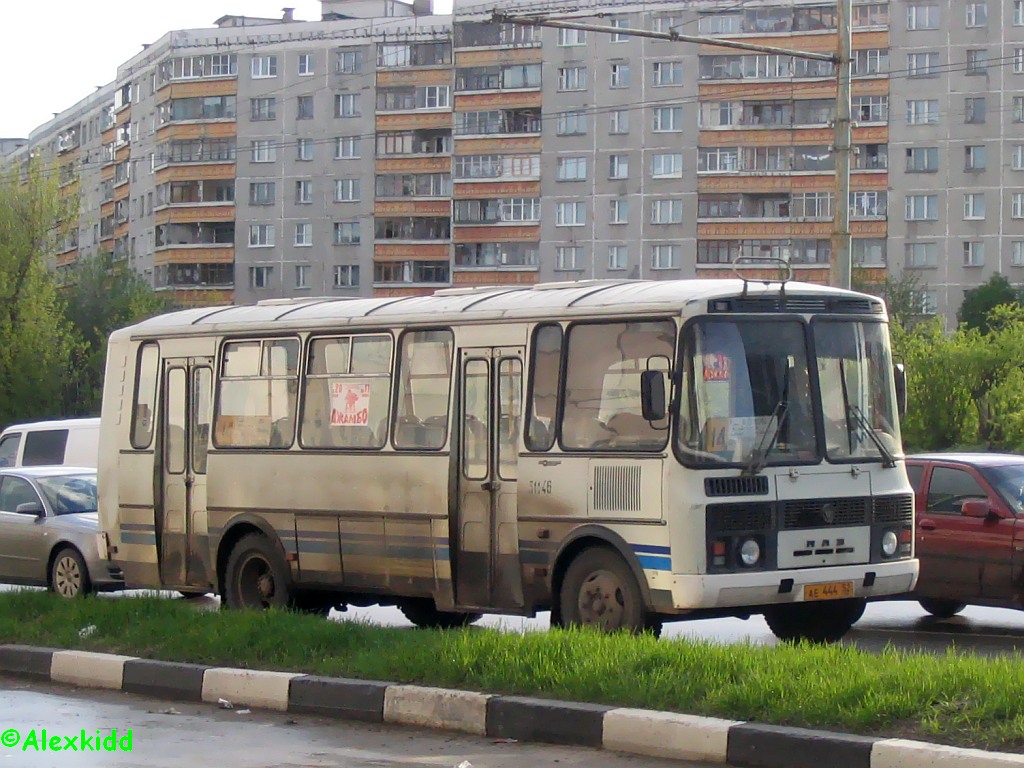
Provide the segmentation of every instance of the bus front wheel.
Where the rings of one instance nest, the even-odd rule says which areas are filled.
[[[565,574],[559,595],[559,614],[554,624],[562,626],[586,626],[609,632],[623,630],[634,633],[649,631],[659,635],[660,624],[647,615],[639,585],[627,563],[615,552],[603,546],[583,550],[570,564]]]
[[[866,602],[863,598],[848,599],[817,602],[805,602],[774,606],[765,611],[764,616],[769,627],[779,640],[789,641],[805,640],[816,643],[829,643],[839,641],[863,614]]]
[[[224,600],[227,607],[241,609],[264,609],[272,607],[285,608],[289,607],[292,595],[288,566],[275,544],[261,534],[250,534],[240,539],[233,549],[227,564]]]

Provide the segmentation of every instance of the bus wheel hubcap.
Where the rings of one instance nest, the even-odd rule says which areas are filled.
[[[581,623],[588,625],[597,625],[604,629],[613,629],[621,626],[624,602],[621,586],[615,576],[606,571],[600,571],[593,574],[584,582],[579,601]]]

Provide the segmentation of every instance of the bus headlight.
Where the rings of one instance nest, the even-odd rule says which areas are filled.
[[[888,530],[884,532],[881,541],[881,546],[882,554],[886,557],[893,557],[897,550],[899,545],[898,537],[895,532]]]
[[[761,550],[760,546],[756,540],[752,538],[747,538],[742,543],[740,547],[739,554],[740,560],[745,567],[752,567],[759,562],[761,555]]]

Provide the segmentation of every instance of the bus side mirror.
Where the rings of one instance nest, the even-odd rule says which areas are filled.
[[[905,416],[907,408],[907,383],[905,366],[901,363],[898,363],[893,366],[898,416],[902,419]]]
[[[658,370],[645,370],[640,373],[642,416],[649,422],[662,421],[667,415],[665,377],[663,372]]]

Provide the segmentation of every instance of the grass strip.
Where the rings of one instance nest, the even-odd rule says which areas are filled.
[[[0,595],[0,642],[120,653],[164,660],[309,673],[581,701],[866,734],[918,738],[946,744],[1024,752],[1024,662],[1017,654],[984,659],[952,649],[940,656],[888,648],[878,655],[844,645],[763,647],[601,634],[587,631],[507,632],[476,628],[443,632],[390,628],[276,611],[259,613],[198,611],[183,601],[151,597],[68,601],[40,591],[15,591]],[[78,631],[91,625],[96,629],[83,638]]]

